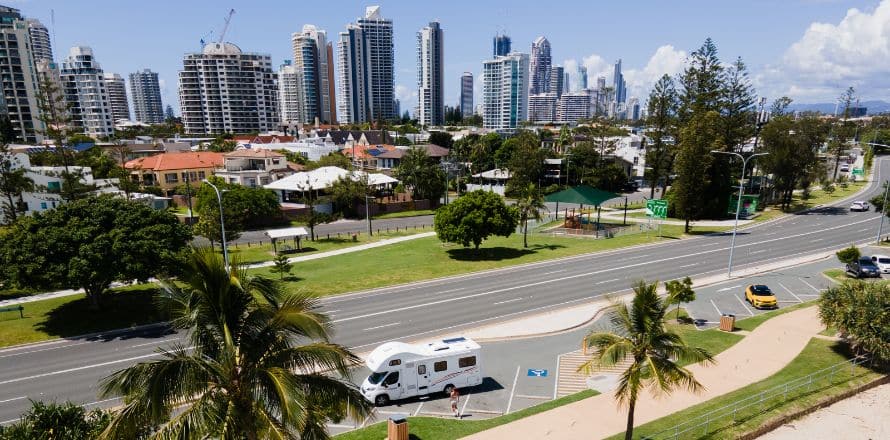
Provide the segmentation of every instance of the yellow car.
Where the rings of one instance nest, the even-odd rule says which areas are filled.
[[[750,304],[759,309],[766,308],[778,308],[777,299],[767,285],[749,285],[746,289],[745,294],[745,298]]]

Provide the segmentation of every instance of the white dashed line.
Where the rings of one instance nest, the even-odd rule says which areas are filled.
[[[377,326],[363,329],[363,331],[367,331],[394,326],[398,325],[401,323],[399,322],[395,322],[397,323],[393,323]]]

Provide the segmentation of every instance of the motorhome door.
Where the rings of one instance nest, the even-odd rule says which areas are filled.
[[[429,389],[430,379],[429,370],[430,366],[424,363],[418,362],[416,368],[417,376],[417,384],[418,394],[422,395],[430,393]]]
[[[399,371],[391,371],[381,383],[381,386],[385,389],[387,394],[391,400],[402,398],[403,390],[401,379],[402,379]]]

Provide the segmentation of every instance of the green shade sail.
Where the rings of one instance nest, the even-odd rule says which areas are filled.
[[[602,190],[585,185],[581,185],[563,190],[546,196],[545,199],[548,202],[558,202],[579,204],[599,206],[604,202],[621,196],[618,194]]]

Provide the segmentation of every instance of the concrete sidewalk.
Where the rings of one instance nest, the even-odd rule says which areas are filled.
[[[288,262],[295,263],[323,258],[380,247],[392,244],[427,237],[434,236],[436,232],[425,232],[427,233],[416,234],[377,241],[370,243],[302,256],[289,258]],[[49,299],[71,296],[83,293],[83,289],[67,289],[57,291],[42,293],[13,299],[0,301],[0,307],[29,303]],[[267,262],[245,265],[249,269],[267,267],[275,265],[271,260]],[[128,284],[115,282],[111,287],[120,287],[125,286]]]
[[[676,391],[669,396],[652,397],[648,390],[642,393],[635,412],[635,425],[638,426],[765,379],[779,371],[796,357],[813,337],[825,328],[819,320],[817,307],[809,307],[772,318],[763,323],[737,344],[716,356],[717,364],[709,367],[694,365],[689,367],[697,379],[707,390],[698,395],[685,391]],[[625,408],[618,408],[613,395],[609,393],[596,396],[466,437],[472,439],[534,438],[539,439],[579,439],[604,438],[624,431],[627,414]]]

